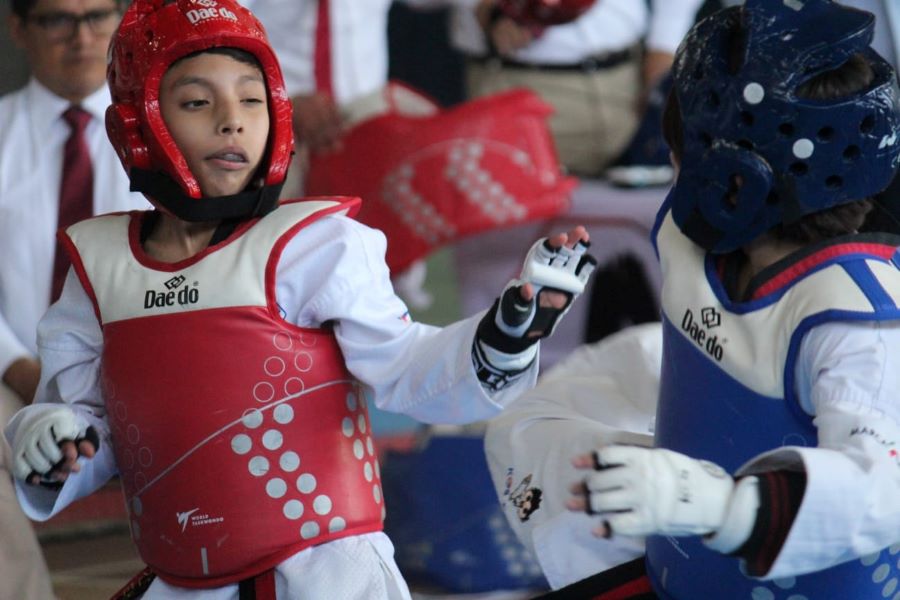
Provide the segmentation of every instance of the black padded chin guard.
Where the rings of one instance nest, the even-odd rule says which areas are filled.
[[[283,184],[269,185],[232,195],[197,199],[187,195],[175,181],[165,173],[140,169],[135,167],[129,173],[131,191],[144,193],[165,209],[184,221],[199,222],[232,219],[244,219],[265,216],[277,206]]]

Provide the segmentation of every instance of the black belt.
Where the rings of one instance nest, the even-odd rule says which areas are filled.
[[[537,64],[518,61],[499,56],[474,57],[473,60],[483,65],[497,65],[504,68],[540,71],[573,72],[593,72],[613,68],[629,61],[637,56],[637,50],[633,48],[628,48],[623,50],[587,58],[577,63],[553,64]]]

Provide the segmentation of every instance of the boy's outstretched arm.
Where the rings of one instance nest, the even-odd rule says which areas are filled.
[[[726,543],[728,552],[735,550],[750,537],[759,503],[756,478],[745,478],[736,483],[728,473],[712,462],[695,459],[667,449],[620,445],[612,445],[573,458],[573,466],[590,472],[583,481],[573,484],[570,490],[573,496],[567,504],[569,509],[602,516],[603,522],[593,532],[599,536],[625,535],[630,536],[665,535],[673,536],[716,535],[718,544]]]
[[[480,381],[487,388],[495,391],[501,389],[526,370],[537,355],[537,341],[551,334],[574,300],[584,289],[587,281],[597,262],[587,251],[590,244],[589,235],[584,227],[578,226],[566,233],[560,233],[538,241],[530,249],[518,278],[510,281],[498,299],[480,322],[472,350],[473,362]]]
[[[575,457],[572,465],[589,473],[582,481],[572,484],[568,509],[601,516],[602,521],[592,532],[599,537],[660,535],[675,536],[702,535],[708,548],[742,559],[748,575],[765,579],[799,576],[871,554],[897,542],[899,516],[895,508],[900,481],[897,454],[900,426],[888,414],[826,403],[817,408],[816,417],[819,439],[818,447],[784,446],[755,457],[736,471],[735,479],[715,464],[661,448],[643,448],[632,446],[607,446]],[[823,518],[836,526],[830,530],[822,530]]]
[[[23,509],[30,519],[41,521],[48,519],[79,498],[86,496],[100,487],[116,472],[99,381],[99,352],[102,341],[102,333],[89,298],[71,270],[59,301],[49,309],[39,326],[38,343],[42,360],[42,377],[34,403],[20,410],[3,431],[12,450],[10,469],[16,480],[16,492]]]

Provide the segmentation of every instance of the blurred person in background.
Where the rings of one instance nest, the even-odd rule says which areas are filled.
[[[147,206],[140,196],[128,193],[128,181],[106,136],[103,118],[110,99],[105,80],[107,46],[120,18],[120,4],[114,0],[12,0],[9,21],[10,38],[24,53],[32,76],[26,86],[0,98],[0,256],[0,375],[0,423],[5,424],[14,411],[31,401],[40,376],[40,365],[36,356],[36,326],[40,317],[57,297],[68,263],[56,241],[56,230],[93,214]],[[16,503],[7,472],[8,448],[0,441],[0,540],[16,548],[0,548],[0,563],[3,567],[0,589],[1,597],[39,599],[53,597],[49,577],[31,527]]]
[[[516,4],[499,0],[455,0],[451,31],[452,44],[468,57],[467,84],[469,97],[476,97],[515,87],[526,87],[536,92],[557,110],[550,122],[562,163],[574,174],[591,177],[599,175],[624,149],[638,125],[644,97],[670,69],[675,49],[692,24],[703,0],[636,1],[632,0],[604,0],[596,2],[575,2],[583,12],[569,22],[543,25],[537,20],[519,17],[503,6]],[[531,5],[543,4],[541,0],[532,0]]]

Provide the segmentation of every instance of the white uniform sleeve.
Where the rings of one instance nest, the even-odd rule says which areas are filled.
[[[653,0],[651,10],[649,26],[646,38],[646,45],[648,49],[674,54],[682,39],[694,23],[697,12],[702,4],[702,0]]]
[[[569,486],[584,477],[571,464],[572,457],[606,444],[618,442],[651,445],[658,390],[661,358],[661,332],[659,322],[630,328],[595,344],[582,347],[544,376],[536,388],[524,394],[502,414],[490,422],[485,441],[486,454],[494,485],[509,521],[523,543],[534,551],[551,586],[557,589],[638,556],[643,552],[643,543],[620,536],[612,540],[599,539],[591,534],[596,520],[583,513],[573,513],[565,508]],[[516,497],[520,486],[541,489],[541,505],[523,521],[519,512]]]
[[[11,445],[19,428],[26,427],[45,410],[56,404],[65,403],[95,427],[100,439],[99,453],[92,459],[80,458],[81,471],[70,475],[62,489],[57,491],[16,481],[17,495],[27,516],[34,520],[47,520],[72,502],[91,493],[100,487],[116,473],[112,445],[99,386],[99,369],[102,335],[91,302],[74,273],[70,270],[60,299],[48,311],[38,326],[38,344],[42,365],[41,379],[34,404],[23,409],[14,416],[4,433]]]
[[[802,470],[806,472],[807,483],[801,506],[782,549],[766,578],[771,579],[811,572],[872,553],[900,541],[900,446],[900,399],[896,396],[900,385],[900,323],[831,323],[812,329],[802,342],[795,371],[801,405],[814,415],[819,439],[818,448],[787,447],[764,454],[741,469],[740,473],[753,473],[776,469]]]
[[[332,321],[349,371],[371,389],[377,406],[387,411],[404,413],[422,422],[456,424],[482,420],[493,416],[520,393],[533,385],[537,375],[537,359],[526,375],[507,388],[493,395],[487,394],[477,379],[472,363],[471,348],[481,314],[442,328],[411,322],[406,305],[394,294],[384,257],[386,242],[382,233],[345,217],[326,217],[309,226],[287,244],[278,266],[276,295],[288,321],[301,326],[316,326]]]

